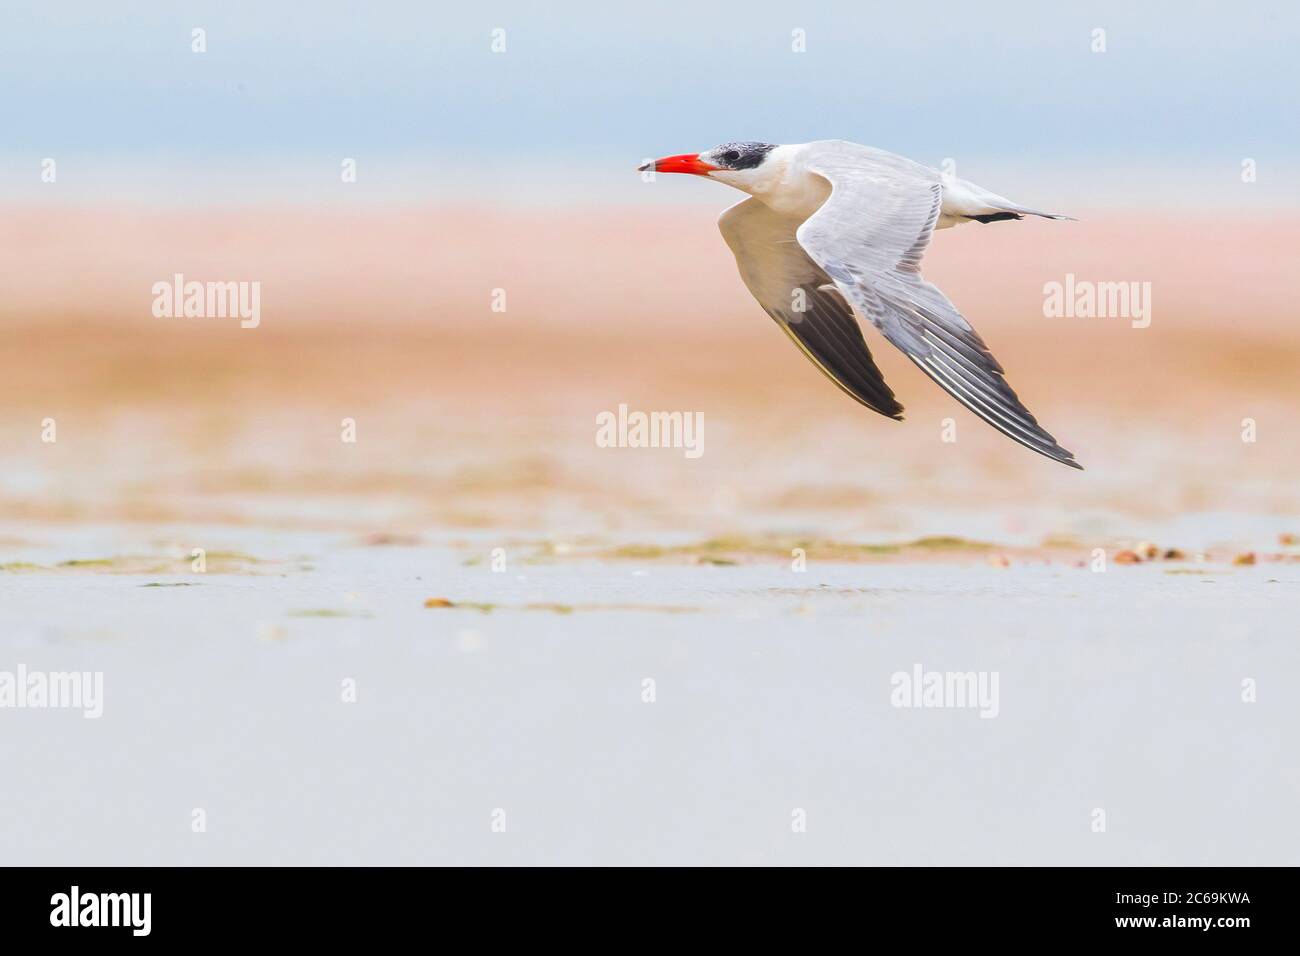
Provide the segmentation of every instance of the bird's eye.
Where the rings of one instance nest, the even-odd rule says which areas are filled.
[[[728,162],[736,162],[740,157],[740,153],[735,150],[729,150],[723,154],[722,158]]]

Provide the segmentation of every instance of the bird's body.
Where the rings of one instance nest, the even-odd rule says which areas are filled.
[[[796,145],[729,143],[704,153],[669,157],[653,162],[655,171],[701,174],[745,191],[752,196],[724,211],[718,224],[751,293],[799,347],[838,387],[863,405],[894,419],[903,412],[869,353],[857,319],[868,322],[962,404],[1009,437],[1046,456],[1076,468],[1081,466],[1034,419],[1003,378],[1003,371],[975,331],[938,288],[920,278],[919,262],[934,230],[972,221],[992,222],[1031,215],[1057,219],[1069,218],[1029,209],[968,182],[944,177],[939,171],[888,152],[835,139]]]

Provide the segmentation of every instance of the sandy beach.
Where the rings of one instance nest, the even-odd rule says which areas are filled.
[[[864,863],[1297,864],[1300,848],[1291,816],[1300,785],[1293,747],[1300,574],[1300,455],[1290,433],[1299,395],[1300,331],[1288,288],[1261,278],[1300,251],[1285,220],[1114,217],[953,230],[935,238],[926,269],[985,336],[1026,404],[1087,468],[1074,473],[1014,445],[965,412],[870,331],[867,338],[908,419],[892,423],[849,402],[800,357],[744,291],[707,208],[580,209],[563,217],[477,208],[229,210],[201,216],[131,207],[53,210],[14,206],[0,217],[4,330],[0,560],[5,667],[104,672],[103,716],[37,710],[6,712],[0,759],[15,769],[0,833],[5,859],[26,863]],[[262,282],[262,323],[152,316],[149,287],[179,271],[197,280],[238,276]],[[891,705],[891,676],[917,666],[1000,675],[997,720],[963,709],[907,709]],[[1065,277],[1150,281],[1152,319],[1044,317],[1044,287]],[[702,449],[599,447],[596,416],[620,407],[702,414]],[[192,832],[192,809],[206,809],[207,831]],[[792,836],[794,810],[806,811],[807,832]]]

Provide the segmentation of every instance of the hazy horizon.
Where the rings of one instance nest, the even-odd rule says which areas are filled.
[[[583,2],[547,12],[517,3],[434,10],[412,2],[319,4],[306,13],[245,3],[116,4],[111,12],[83,0],[53,6],[21,0],[8,5],[11,28],[0,37],[0,114],[6,118],[6,144],[0,148],[0,201],[122,201],[177,204],[425,199],[543,203],[555,200],[721,202],[727,193],[690,187],[647,192],[630,168],[648,156],[700,149],[731,138],[789,142],[841,137],[889,149],[935,166],[953,158],[960,172],[1000,190],[1074,204],[1293,206],[1300,160],[1294,56],[1300,12],[1283,3],[1233,10],[1208,4],[1090,4],[1085,12],[1010,2],[968,17],[832,3],[810,11],[762,1],[696,8],[687,19],[661,9],[614,10]],[[339,166],[346,157],[357,162],[357,182],[342,184]],[[1240,165],[1249,158],[1257,165],[1257,181],[1243,184]],[[40,180],[45,158],[57,162],[57,183]],[[204,29],[205,52],[193,53],[191,30]],[[1093,52],[1095,29],[1105,30],[1105,52]]]

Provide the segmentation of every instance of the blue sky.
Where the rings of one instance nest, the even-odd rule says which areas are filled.
[[[648,155],[699,149],[730,138],[788,142],[835,137],[869,143],[936,164],[950,155],[963,163],[1031,165],[1175,176],[1235,167],[1248,155],[1274,171],[1300,166],[1300,70],[1296,65],[1300,5],[1293,3],[946,3],[940,4],[810,3],[728,0],[703,4],[354,2],[114,2],[6,0],[0,34],[0,179],[26,176],[30,157],[52,156],[101,188],[147,189],[150,180],[194,197],[263,178],[289,185],[319,159],[322,182],[337,179],[337,157],[356,156],[361,169],[429,184],[438,170],[477,170],[464,188],[490,190],[498,177],[517,182],[527,166],[598,176]],[[190,52],[193,27],[207,30],[207,53]],[[491,53],[491,30],[505,29],[506,53]],[[1106,30],[1106,53],[1090,51],[1094,28]],[[794,29],[806,31],[806,53],[791,52]]]

